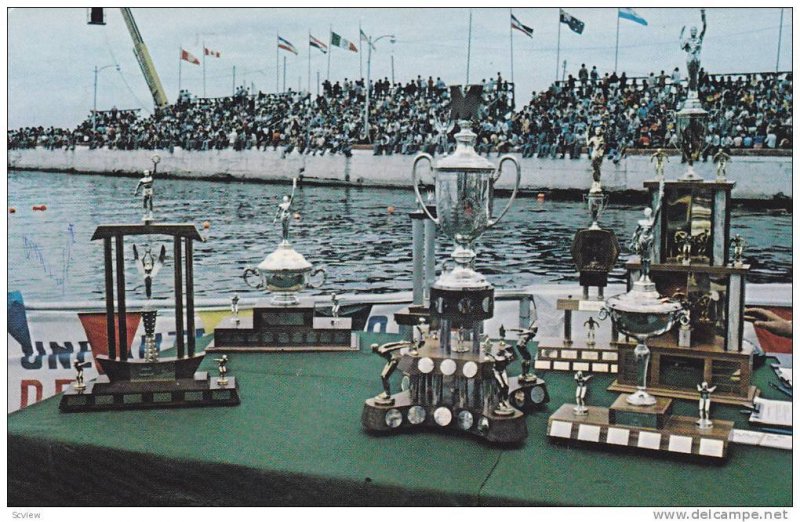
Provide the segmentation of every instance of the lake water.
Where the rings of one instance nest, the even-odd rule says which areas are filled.
[[[137,180],[129,178],[13,171],[8,173],[8,206],[17,210],[8,216],[8,290],[20,290],[27,301],[101,301],[103,297],[102,243],[89,241],[98,224],[135,223],[141,220],[141,200],[132,196]],[[302,218],[292,223],[291,240],[296,250],[329,273],[327,281],[317,292],[372,293],[411,290],[411,226],[408,214],[416,208],[412,190],[364,189],[337,187],[301,187],[297,192],[293,208]],[[240,276],[245,266],[257,264],[278,245],[280,226],[272,223],[279,200],[290,192],[291,186],[178,180],[157,180],[155,200],[157,219],[164,222],[193,222],[200,230],[204,221],[212,223],[207,243],[195,243],[195,289],[197,297],[226,297],[235,292],[256,298],[258,292],[247,287]],[[574,232],[590,223],[585,205],[577,202],[543,201],[526,198],[517,200],[501,224],[485,233],[477,247],[478,259],[476,266],[499,289],[546,282],[578,282],[569,250]],[[755,283],[792,282],[791,216],[735,208],[732,219],[732,234],[739,233],[747,240],[746,259],[753,267],[748,280]],[[626,244],[641,214],[641,208],[612,203],[601,218],[602,225],[615,231],[624,249],[611,280],[624,280],[623,259],[629,255]],[[134,267],[130,241],[126,245],[129,298],[143,298],[143,286]],[[172,293],[171,250],[168,245],[167,266],[154,282],[156,297],[167,297]],[[444,260],[451,249],[449,241],[439,239],[436,260]],[[32,205],[47,205],[47,211],[32,211]],[[494,208],[501,209],[506,200],[499,199]],[[389,206],[396,207],[392,215],[386,210]],[[153,252],[159,243],[153,238]]]

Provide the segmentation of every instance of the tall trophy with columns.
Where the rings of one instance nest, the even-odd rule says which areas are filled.
[[[451,87],[451,119],[457,121],[460,131],[455,135],[456,147],[454,152],[435,162],[431,156],[423,153],[416,158],[412,174],[414,190],[423,211],[455,245],[442,275],[431,285],[429,310],[430,330],[418,329],[421,339],[375,347],[374,351],[389,361],[386,367],[397,368],[408,376],[409,385],[407,390],[391,394],[384,377],[384,392],[365,402],[361,423],[368,431],[386,431],[424,426],[471,433],[497,443],[519,442],[528,435],[523,413],[548,401],[544,381],[533,375],[526,375],[526,379],[508,376],[507,368],[514,356],[513,347],[485,339],[482,323],[494,315],[494,287],[474,268],[476,239],[501,220],[515,199],[521,178],[521,169],[516,159],[509,155],[502,157],[497,167],[474,151],[476,135],[471,129],[482,96],[482,86],[470,85],[465,95],[460,86]],[[494,187],[502,175],[502,167],[509,163],[514,165],[516,176],[511,197],[498,216],[494,216]],[[435,192],[436,216],[429,212],[419,188],[418,167],[426,162],[433,168]]]

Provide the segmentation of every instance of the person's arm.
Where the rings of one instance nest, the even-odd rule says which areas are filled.
[[[702,29],[700,34],[699,37],[701,41],[703,40],[706,30],[707,25],[706,21],[706,17],[705,10],[701,8],[701,13]]]
[[[792,322],[783,318],[771,311],[760,308],[746,308],[744,316],[745,320],[753,323],[754,326],[762,328],[773,334],[786,338],[792,338]]]

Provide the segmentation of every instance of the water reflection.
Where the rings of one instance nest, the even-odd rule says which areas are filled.
[[[90,241],[91,234],[99,223],[138,222],[141,216],[140,204],[132,195],[135,179],[28,172],[8,173],[8,205],[18,210],[9,216],[8,240],[9,290],[20,290],[28,300],[98,300],[103,298],[102,245]],[[316,265],[326,266],[328,281],[318,292],[389,292],[411,288],[411,227],[408,215],[415,205],[412,191],[331,187],[305,187],[298,189],[294,209],[301,218],[292,222],[291,237],[296,249]],[[240,280],[243,267],[257,263],[278,244],[279,225],[272,223],[277,204],[291,186],[176,180],[157,181],[155,203],[160,221],[211,223],[209,242],[195,245],[195,290],[198,297],[221,297],[236,291],[243,295],[257,295]],[[589,224],[589,216],[582,203],[519,199],[498,226],[486,232],[477,246],[477,269],[488,275],[497,287],[516,287],[539,282],[577,282],[569,251],[574,231]],[[791,216],[734,210],[732,235],[738,233],[747,239],[746,259],[753,267],[749,282],[792,282]],[[609,279],[620,282],[625,277],[621,262],[627,255],[625,244],[641,214],[638,207],[613,205],[613,198],[601,221],[604,226],[615,229],[623,244],[623,256]],[[133,264],[128,244],[128,288],[141,296],[142,285]],[[167,277],[154,292],[157,297],[168,297],[172,289]],[[437,260],[444,260],[452,246],[441,240],[437,246]],[[32,205],[47,204],[46,212],[32,212]],[[386,210],[390,205],[396,208],[392,215]]]

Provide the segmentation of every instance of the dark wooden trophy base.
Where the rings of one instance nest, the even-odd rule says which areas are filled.
[[[92,382],[87,383],[85,389],[77,390],[71,386],[62,396],[59,407],[61,411],[67,413],[112,410],[125,410],[178,407],[231,406],[241,404],[236,377],[227,377],[227,384],[219,384],[219,377],[209,377],[207,372],[197,372],[193,378],[183,378],[167,381],[122,381],[110,382],[104,374]]]
[[[607,448],[627,448],[664,455],[681,456],[691,456],[697,459],[719,461],[727,459],[728,443],[734,424],[727,421],[713,420],[713,427],[700,429],[695,418],[671,415],[671,399],[658,398],[655,406],[639,407],[630,405],[625,401],[627,394],[620,395],[610,408],[587,406],[588,413],[580,416],[574,412],[575,404],[564,404],[549,418],[547,432],[551,441],[602,445]]]
[[[215,328],[213,346],[206,349],[207,352],[250,352],[357,351],[358,347],[356,336],[352,331],[352,320],[348,317],[316,317],[313,303],[301,303],[296,305],[287,305],[283,306],[268,304],[256,306],[253,311],[253,318],[243,318],[238,328],[229,326]]]

